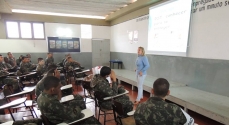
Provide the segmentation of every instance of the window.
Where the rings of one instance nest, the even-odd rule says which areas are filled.
[[[34,39],[35,38],[40,38],[40,39],[44,38],[44,28],[43,23],[33,23]]]
[[[81,38],[91,39],[92,37],[92,26],[90,25],[81,24]]]
[[[20,25],[21,34],[21,38],[32,38],[32,32],[31,27],[31,23],[25,23],[21,22]]]
[[[44,29],[44,25],[43,23],[27,22],[10,21],[7,21],[6,24],[7,34],[7,38],[14,38],[31,39],[43,39],[45,38]]]
[[[19,32],[18,23],[16,22],[7,22],[6,24],[8,37],[13,38],[19,38]]]

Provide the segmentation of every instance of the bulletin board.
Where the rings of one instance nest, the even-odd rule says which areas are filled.
[[[80,38],[69,38],[53,37],[49,37],[47,38],[48,40],[48,51],[51,52],[80,52]]]

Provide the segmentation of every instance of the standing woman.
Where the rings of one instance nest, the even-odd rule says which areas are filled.
[[[145,55],[145,51],[143,47],[138,47],[138,56],[136,62],[136,74],[137,80],[138,90],[138,94],[135,102],[133,103],[136,104],[140,103],[140,99],[144,98],[143,97],[143,86],[144,80],[147,74],[147,72],[146,72],[150,66],[148,60],[148,59]]]

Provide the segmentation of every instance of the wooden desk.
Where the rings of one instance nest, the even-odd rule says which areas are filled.
[[[19,77],[22,78],[20,77],[25,77],[33,75],[37,73],[38,72],[31,72],[29,73],[20,75]]]
[[[13,97],[21,95],[28,94],[32,92],[34,92],[32,91],[36,88],[34,87],[36,86],[32,87],[31,88],[18,93],[16,93],[5,97],[8,98]]]
[[[88,69],[80,72],[76,72],[75,74],[79,74],[89,72],[91,70]]]
[[[131,111],[126,114],[129,116],[133,116],[135,112],[135,110]]]
[[[8,111],[9,111],[11,116],[14,122],[15,120],[11,111],[10,108],[21,104],[25,102],[27,98],[28,97],[22,97],[24,98],[17,99],[8,103],[4,105],[0,106],[0,110],[3,109],[8,109]]]
[[[66,89],[72,88],[72,84],[67,85],[63,86],[59,89],[63,90],[67,90]]]
[[[61,98],[60,103],[64,103],[70,101],[74,99],[74,96],[72,95],[67,95],[69,96],[65,96]]]
[[[118,97],[129,93],[129,91],[127,89],[125,92],[114,96],[106,97],[105,96],[104,100],[107,100]]]
[[[84,114],[84,117],[73,122],[69,123],[62,123],[56,125],[69,125],[74,124],[78,122],[86,119],[93,116],[93,112],[89,109],[85,109],[80,112]]]
[[[0,124],[1,125],[13,125],[14,121],[10,121]]]
[[[75,80],[79,81],[83,81],[85,79],[83,78],[76,78]]]

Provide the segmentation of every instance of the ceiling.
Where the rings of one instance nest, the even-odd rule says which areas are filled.
[[[5,0],[5,1],[9,6],[11,9],[15,9],[30,10],[35,11],[52,12],[56,13],[75,14],[89,15],[98,16],[105,16],[111,13],[132,3],[137,0]]]

